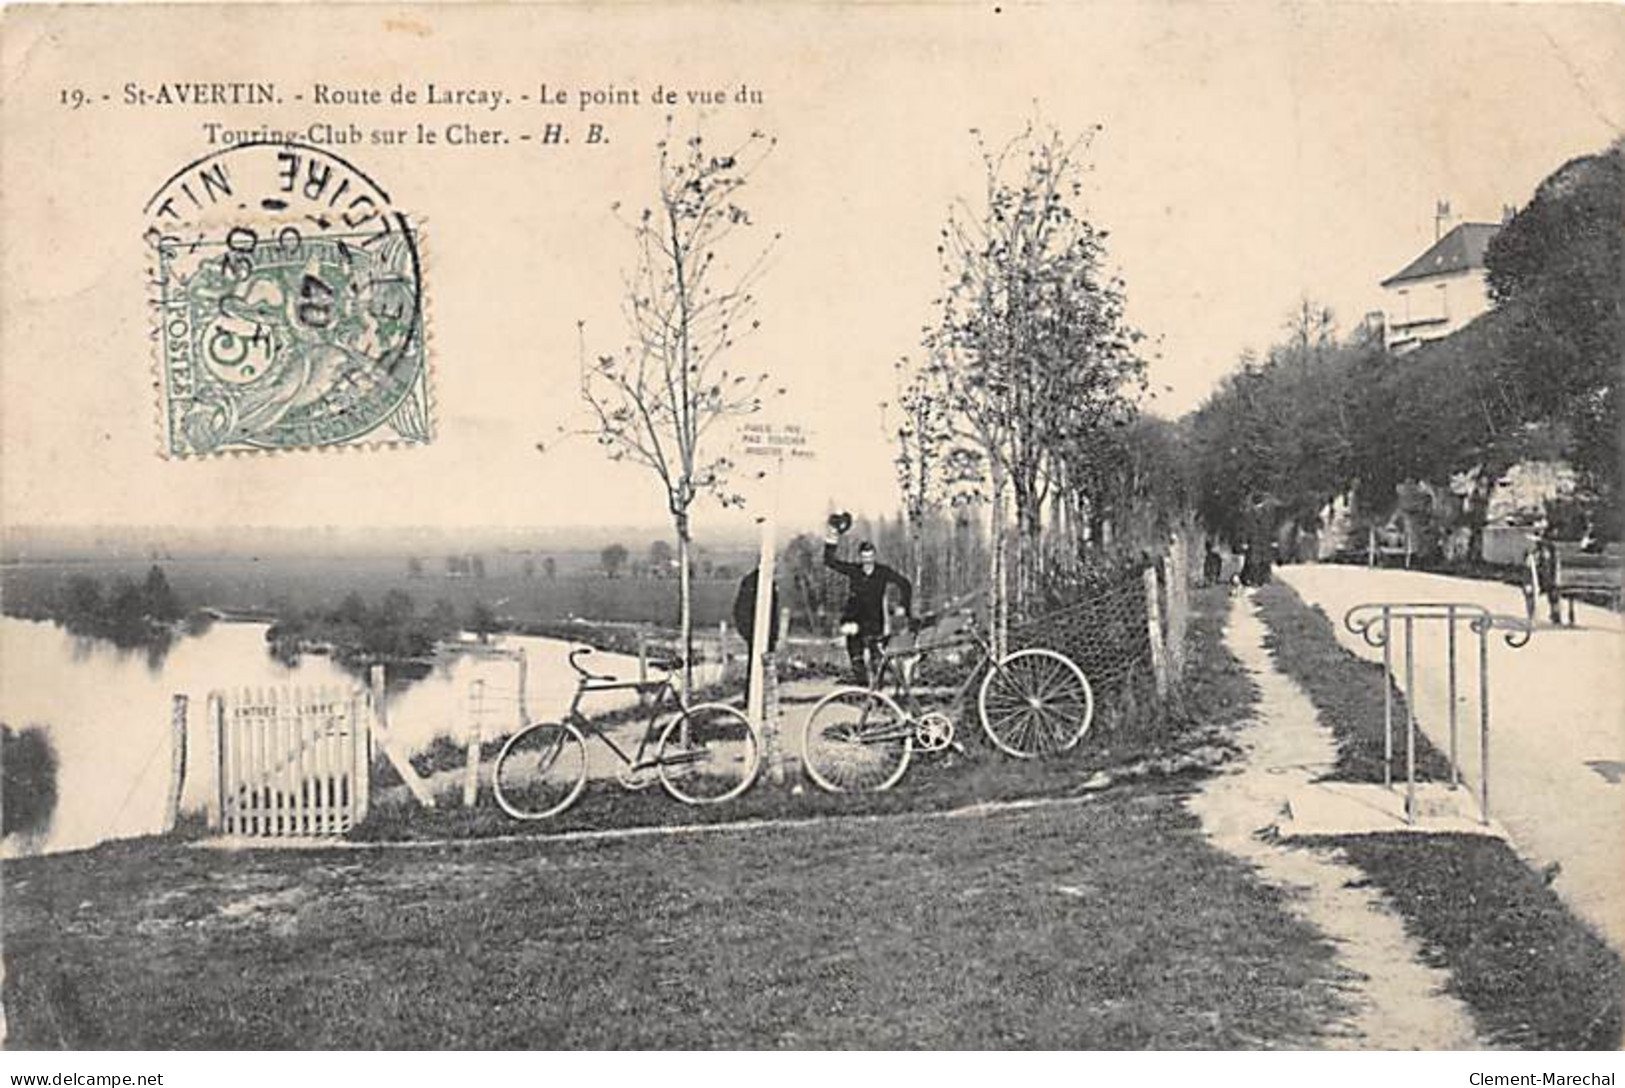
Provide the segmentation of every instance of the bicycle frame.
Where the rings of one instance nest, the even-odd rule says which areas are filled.
[[[875,665],[865,684],[838,686],[820,699],[803,726],[805,768],[817,785],[832,792],[888,790],[906,771],[912,751],[966,750],[954,740],[959,720],[974,711],[989,742],[1007,755],[1026,759],[1075,747],[1087,731],[1093,714],[1093,692],[1081,669],[1066,655],[1046,647],[1028,646],[1000,656],[972,611],[956,609],[968,622],[961,630],[940,630],[932,641],[923,644],[918,633],[940,622],[941,612],[910,626],[916,636],[907,647],[892,647],[887,636],[868,639],[864,656],[875,655]],[[928,657],[963,650],[976,654],[963,673],[929,677],[920,687],[914,665]],[[856,756],[860,745],[878,745],[873,756]]]
[[[879,663],[869,685],[870,693],[883,693],[888,672],[894,671],[893,696],[911,718],[919,718],[922,705],[915,694],[904,664],[909,661],[923,662],[929,655],[974,646],[979,654],[949,699],[949,705],[957,709],[961,707],[968,692],[992,660],[992,646],[973,622],[965,634],[940,642],[897,649],[882,644]]]
[[[585,679],[578,682],[576,690],[565,716],[585,737],[594,737],[609,749],[623,765],[634,771],[644,770],[656,765],[658,761],[646,758],[646,752],[658,735],[658,724],[670,696],[673,707],[679,712],[687,708],[669,677],[658,680],[638,681],[598,681]],[[582,714],[580,707],[586,695],[614,691],[637,691],[640,696],[654,695],[648,703],[647,720],[635,752],[629,755],[606,733],[603,726]]]

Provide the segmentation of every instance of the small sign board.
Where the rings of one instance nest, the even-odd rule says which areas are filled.
[[[817,455],[811,443],[811,432],[799,424],[750,421],[743,424],[740,433],[740,442],[742,453],[747,456],[773,457],[797,459],[814,459]]]

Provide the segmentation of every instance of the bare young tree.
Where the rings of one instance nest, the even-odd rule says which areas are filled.
[[[927,366],[914,370],[906,359],[897,364],[900,391],[895,406],[900,417],[894,431],[898,452],[894,461],[909,534],[912,581],[917,592],[923,587],[925,566],[924,539],[928,519],[942,504],[950,477],[946,461],[954,437],[947,394],[940,369]],[[892,407],[883,403],[883,410]]]
[[[780,235],[752,248],[750,259],[734,265],[726,255],[755,224],[740,200],[742,190],[776,142],[755,130],[730,151],[712,152],[699,133],[678,140],[668,119],[667,136],[658,142],[657,198],[631,218],[614,208],[635,239],[636,260],[622,287],[626,342],[620,351],[588,360],[582,323],[581,394],[592,419],[588,431],[613,459],[645,466],[658,480],[676,538],[685,690],[692,690],[693,624],[692,591],[692,506],[700,494],[711,494],[725,505],[741,505],[744,500],[730,489],[731,462],[719,449],[718,425],[761,409],[769,374],[758,368],[739,369],[732,362],[740,338],[757,329],[755,292]]]

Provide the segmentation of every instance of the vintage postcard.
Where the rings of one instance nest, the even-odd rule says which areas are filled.
[[[40,1050],[1517,1050],[1619,1053],[1625,1005],[1625,717],[1620,392],[1625,345],[1625,11],[1612,4],[781,3],[8,5],[0,18],[0,674],[4,1065],[21,1075]],[[1613,1083],[1614,1065],[1569,1057],[1432,1067],[1475,1084]],[[1301,1075],[1354,1076],[1322,1060]]]

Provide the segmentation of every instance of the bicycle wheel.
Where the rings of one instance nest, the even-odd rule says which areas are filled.
[[[878,792],[889,788],[901,778],[911,758],[914,724],[896,702],[885,694],[855,687],[838,688],[816,703],[803,728],[801,760],[810,778],[827,792]]]
[[[663,787],[676,799],[690,805],[717,804],[738,796],[752,783],[759,767],[761,746],[755,729],[745,714],[728,705],[705,704],[680,711],[662,731],[657,750],[657,767]]]
[[[1011,756],[1026,758],[1067,751],[1080,741],[1091,724],[1094,705],[1092,690],[1082,670],[1068,658],[1054,650],[1022,649],[1003,658],[987,672],[979,691],[978,708],[985,733],[998,748]]]
[[[500,807],[512,818],[524,820],[543,819],[561,812],[574,803],[585,786],[587,775],[587,758],[584,738],[573,724],[544,722],[531,725],[509,738],[498,755],[493,772],[493,793]]]

